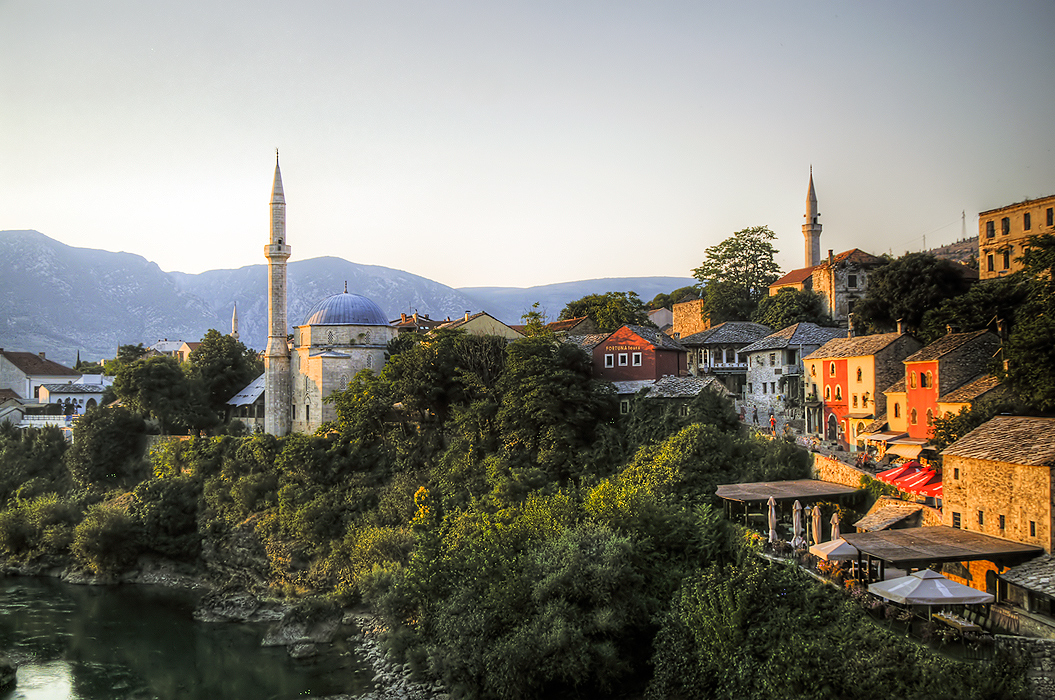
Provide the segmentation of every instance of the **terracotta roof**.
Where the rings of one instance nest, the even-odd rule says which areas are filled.
[[[593,349],[611,335],[607,333],[601,333],[599,334],[577,335],[571,335],[564,338],[564,342],[576,345],[588,353],[591,353]]]
[[[973,401],[989,392],[1002,387],[1000,381],[994,374],[983,374],[938,399],[938,403],[964,403]]]
[[[794,284],[800,284],[811,277],[813,272],[817,266],[812,266],[793,270],[771,283],[770,287],[787,286]]]
[[[744,321],[729,321],[717,325],[707,330],[684,337],[680,339],[681,344],[687,346],[700,346],[706,344],[732,344],[741,343],[750,344],[773,332],[771,328],[762,324]]]
[[[633,325],[626,325],[625,327],[655,347],[660,349],[685,351],[684,346],[676,340],[656,329]]]
[[[202,343],[199,341],[189,341],[185,343],[191,351],[196,350]]]
[[[987,335],[991,337],[990,342],[997,346],[999,342],[996,336],[985,330],[965,333],[948,334],[906,358],[904,362],[934,361],[963,346]]]
[[[889,501],[853,524],[855,528],[869,532],[884,530],[909,518],[920,514],[922,510],[922,505],[908,502],[895,502]]]
[[[588,316],[584,316],[571,319],[554,321],[546,324],[546,328],[555,332],[565,332],[572,329],[589,318]]]
[[[1043,554],[1028,562],[1018,565],[999,575],[998,578],[1030,590],[1055,598],[1055,558],[1048,554]]]
[[[902,334],[895,332],[849,338],[834,338],[803,359],[820,359],[858,357],[872,355],[885,348],[898,339]]]
[[[27,352],[0,351],[0,355],[22,372],[27,375],[80,376],[80,373],[73,369],[43,358],[39,354]]]
[[[1000,415],[993,418],[962,437],[943,451],[942,455],[1003,462],[1029,466],[1055,466],[1055,418],[1048,418]]]
[[[847,333],[846,329],[824,327],[808,322],[800,322],[769,335],[741,349],[740,353],[747,353],[778,349],[799,345],[820,346],[834,338],[845,337]]]
[[[653,384],[646,397],[651,399],[662,398],[687,398],[696,396],[707,387],[725,397],[731,395],[722,382],[713,376],[701,377],[689,376],[685,377],[665,376],[658,380]]]

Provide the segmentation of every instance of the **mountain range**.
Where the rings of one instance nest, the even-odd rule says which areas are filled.
[[[72,366],[79,353],[84,361],[115,357],[117,345],[142,343],[148,346],[160,340],[199,340],[210,327],[229,333],[233,309],[237,304],[240,338],[250,348],[263,349],[267,334],[267,264],[197,273],[163,272],[157,264],[135,254],[71,247],[34,230],[0,231],[0,349],[46,353],[47,358]],[[414,311],[440,319],[483,310],[512,325],[536,303],[553,320],[568,302],[596,292],[635,291],[643,301],[696,282],[693,278],[667,277],[604,278],[522,288],[502,287],[471,287],[456,289],[408,272],[380,266],[363,265],[330,256],[288,263],[287,305],[289,322],[298,324],[315,302],[346,289],[372,300],[392,319]]]

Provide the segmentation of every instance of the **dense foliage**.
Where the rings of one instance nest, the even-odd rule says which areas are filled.
[[[653,326],[648,317],[648,309],[635,292],[608,292],[604,294],[591,294],[574,301],[568,302],[559,315],[559,321],[587,316],[591,318],[601,332],[612,332],[624,325]]]
[[[757,226],[741,230],[719,243],[706,249],[704,262],[692,272],[704,288],[705,306],[714,324],[729,320],[748,320],[752,318],[759,303],[768,296],[768,288],[779,276],[779,267],[773,258],[777,252],[772,243],[777,235],[765,226]]]
[[[889,332],[895,330],[899,321],[903,322],[905,330],[918,332],[923,325],[925,313],[936,308],[945,300],[960,296],[968,290],[969,283],[964,274],[964,268],[948,260],[937,258],[928,253],[910,253],[891,261],[871,272],[866,295],[855,305],[854,316],[855,327],[872,332]]]
[[[810,290],[797,290],[789,287],[781,289],[776,295],[766,296],[760,300],[751,320],[776,330],[785,328],[798,322],[809,322],[824,326],[833,326],[830,316],[824,312],[822,296]]]

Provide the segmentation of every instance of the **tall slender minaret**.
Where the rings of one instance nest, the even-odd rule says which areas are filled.
[[[239,334],[238,323],[237,304],[235,301],[233,308],[230,337],[231,337],[237,341],[240,337]]]
[[[820,239],[822,226],[819,222],[818,203],[814,188],[811,165],[810,172],[810,177],[806,205],[805,223],[801,226],[805,240],[805,267],[813,267],[820,263],[821,248]]]
[[[265,246],[265,256],[268,261],[269,306],[268,313],[268,341],[265,353],[265,406],[264,431],[275,436],[284,436],[290,432],[291,420],[291,400],[290,353],[287,337],[288,330],[286,294],[287,286],[286,263],[291,254],[291,248],[286,244],[285,225],[285,203],[278,158],[278,151],[276,148],[276,164],[270,208],[271,212],[271,234],[269,244]]]

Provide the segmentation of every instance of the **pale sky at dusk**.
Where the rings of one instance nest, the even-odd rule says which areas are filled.
[[[803,266],[802,216],[811,163],[824,227],[821,249],[905,253],[958,240],[965,210],[968,236],[977,234],[977,212],[1055,191],[1055,2],[708,3],[696,2],[189,2],[0,0],[0,229],[34,229],[70,245],[136,253],[170,271],[194,272],[263,263],[275,146],[280,147],[292,261],[325,255],[406,270],[452,286],[527,286],[595,277],[690,275],[707,248],[745,226],[768,225],[777,233],[778,261],[787,270]]]

